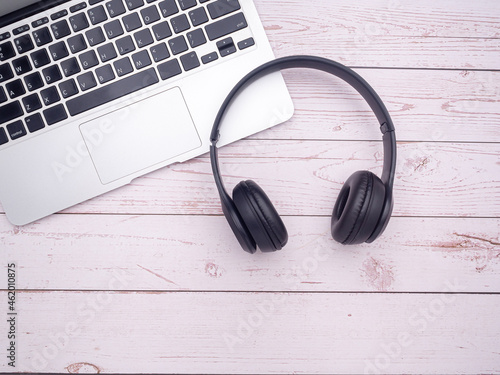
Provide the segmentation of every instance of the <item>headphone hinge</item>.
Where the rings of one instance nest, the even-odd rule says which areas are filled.
[[[386,122],[385,122],[381,125],[380,129],[383,135],[387,134],[385,133],[393,132],[395,131],[395,127],[393,125]]]

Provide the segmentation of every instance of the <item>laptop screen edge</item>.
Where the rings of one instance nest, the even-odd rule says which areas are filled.
[[[33,15],[47,10],[51,8],[72,0],[41,0],[32,4],[19,9],[7,14],[0,16],[0,28],[2,28],[18,21],[24,19]]]

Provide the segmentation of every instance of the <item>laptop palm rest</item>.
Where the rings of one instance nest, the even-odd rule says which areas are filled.
[[[107,184],[131,175],[158,164],[172,159],[200,147],[202,143],[180,89],[177,87],[120,109],[80,125],[80,130],[92,160],[102,183]]]

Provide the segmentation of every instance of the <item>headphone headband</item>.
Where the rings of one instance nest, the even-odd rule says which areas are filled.
[[[250,72],[236,84],[223,103],[216,117],[211,134],[211,152],[217,161],[217,146],[220,136],[220,128],[222,124],[222,119],[231,103],[238,93],[248,84],[262,76],[278,71],[295,68],[304,68],[324,71],[333,75],[345,81],[360,93],[369,105],[376,116],[380,125],[380,129],[383,135],[384,151],[384,160],[382,177],[381,178],[385,185],[392,189],[395,176],[397,150],[394,125],[386,107],[374,89],[358,74],[351,69],[335,61],[319,57],[303,55],[305,56],[292,56],[276,59],[264,64]],[[214,173],[220,176],[218,162]]]
[[[223,103],[216,117],[211,134],[211,142],[210,153],[212,169],[221,200],[223,211],[231,226],[245,250],[255,248],[255,244],[247,241],[245,233],[246,229],[242,227],[241,220],[233,201],[225,189],[220,172],[217,143],[220,137],[220,129],[224,115],[235,97],[251,82],[265,75],[282,70],[294,68],[305,68],[323,71],[331,74],[345,81],[360,93],[369,105],[376,116],[380,125],[380,129],[383,135],[384,157],[383,170],[381,181],[385,187],[385,199],[381,208],[381,214],[375,229],[367,242],[371,242],[383,232],[392,212],[393,204],[392,192],[395,176],[397,150],[395,128],[387,109],[381,99],[372,87],[358,74],[351,69],[337,62],[325,58],[310,56],[291,56],[273,60],[258,67],[241,79],[231,91]]]

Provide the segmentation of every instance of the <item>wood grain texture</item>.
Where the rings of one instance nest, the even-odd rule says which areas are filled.
[[[355,247],[340,246],[330,238],[330,218],[300,217],[284,217],[290,236],[289,244],[283,251],[272,255],[260,254],[251,256],[241,251],[224,218],[208,216],[172,216],[54,215],[46,220],[14,230],[4,219],[0,220],[0,246],[4,249],[2,264],[14,261],[19,265],[19,289],[86,290],[112,290],[117,287],[109,281],[117,274],[130,280],[126,290],[151,290],[172,291],[176,290],[229,291],[341,291],[440,292],[446,280],[461,279],[465,292],[500,293],[500,220],[393,218],[386,233],[374,244]]]
[[[500,69],[500,63],[498,59],[500,52],[500,39],[472,39],[468,38],[460,39],[438,38],[403,37],[378,36],[357,41],[352,37],[333,37],[329,34],[319,34],[306,36],[301,34],[296,36],[293,42],[274,44],[275,52],[278,57],[296,54],[298,44],[300,49],[300,54],[319,55],[336,60],[346,65],[356,67],[399,68],[436,69],[469,69],[496,70]],[[313,38],[318,41],[314,44],[309,41]]]
[[[316,2],[305,11],[303,1],[295,0],[280,2],[279,12],[269,12],[267,3],[263,0],[257,4],[271,42],[277,55],[282,56],[298,53],[320,55],[332,58],[350,66],[398,68],[447,69],[499,69],[500,36],[500,25],[498,21],[499,5],[492,2],[484,2],[482,8],[470,9],[477,3],[472,3],[468,6],[463,2],[435,2],[428,0],[421,2],[382,0],[357,2],[347,5],[343,2],[334,2],[327,0]]]
[[[500,38],[500,27],[498,21],[498,15],[500,11],[500,3],[487,0],[480,0],[473,2],[450,0],[435,1],[431,0],[421,0],[417,2],[409,0],[359,0],[355,2],[348,2],[325,0],[316,0],[313,4],[304,2],[300,0],[283,0],[279,2],[279,9],[274,8],[267,0],[256,0],[255,2],[270,37],[276,36],[283,40],[291,41],[291,35],[308,36],[323,33],[333,38],[345,35],[370,35],[455,38]],[[317,40],[311,37],[308,44],[316,44]]]
[[[397,138],[401,141],[455,142],[500,142],[500,72],[466,71],[446,71],[379,69],[356,69],[375,89],[386,105],[396,126]],[[378,124],[368,106],[358,94],[346,84],[323,73],[303,70],[293,70],[283,72],[295,105],[295,115],[290,121],[253,136],[252,139],[307,139],[340,140],[379,140],[380,134],[373,129]]]
[[[221,150],[221,162],[225,183],[231,188],[243,179],[253,179],[263,186],[281,215],[329,216],[344,181],[355,171],[366,169],[380,174],[382,165],[382,142],[272,141],[240,141]],[[399,155],[395,193],[396,206],[393,213],[397,216],[499,217],[500,213],[500,156],[498,144],[483,144],[417,143],[412,142],[398,144]],[[174,165],[138,179],[130,185],[67,210],[66,213],[176,214],[183,215],[218,215],[222,213],[212,174],[209,157],[205,155],[186,163]]]
[[[25,292],[18,297],[23,304],[22,327],[22,369],[65,372],[77,368],[112,373],[150,372],[157,373],[206,373],[237,374],[274,373],[340,374],[381,373],[466,374],[499,372],[500,350],[498,316],[500,312],[499,296],[487,295],[360,294],[206,293],[115,293],[61,292],[57,293]],[[453,281],[443,287],[443,291],[460,288],[460,283]],[[64,334],[69,326],[73,335]],[[380,366],[376,373],[370,366]]]

